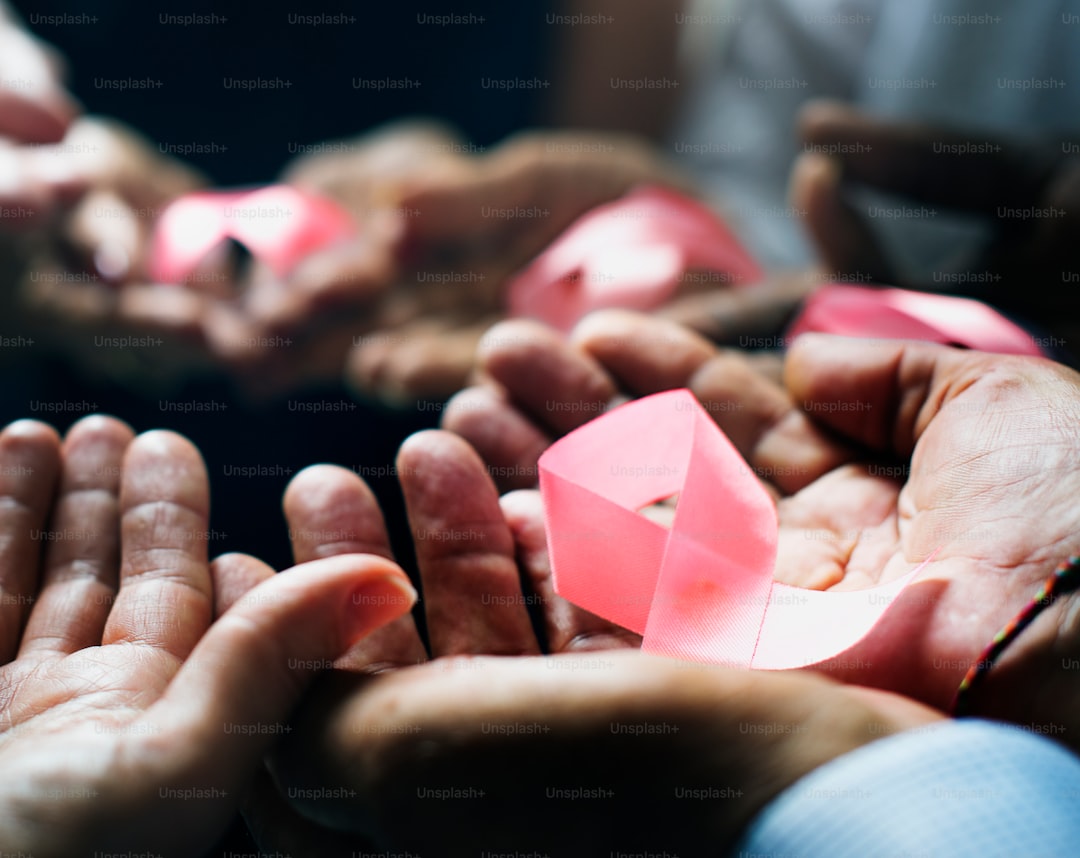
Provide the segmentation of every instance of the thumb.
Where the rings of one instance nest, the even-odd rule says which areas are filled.
[[[313,561],[266,579],[242,596],[206,633],[162,697],[144,716],[165,732],[173,731],[189,738],[188,748],[197,748],[180,780],[233,786],[244,784],[269,746],[288,728],[281,726],[299,700],[306,683],[360,639],[408,611],[417,598],[404,573],[393,562],[371,555],[343,555]],[[253,567],[248,571],[261,578],[261,572]]]
[[[789,350],[785,366],[785,387],[812,419],[869,448],[907,458],[921,434],[944,405],[987,372],[1014,358],[956,349],[929,343],[862,339],[806,333],[796,339]]]
[[[793,209],[806,213],[805,225],[820,255],[823,267],[838,278],[843,275],[858,275],[860,281],[892,282],[890,267],[873,233],[859,215],[848,205],[843,196],[841,162],[814,152],[800,155],[793,168],[789,193]]]

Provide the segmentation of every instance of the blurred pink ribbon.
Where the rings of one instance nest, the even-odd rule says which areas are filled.
[[[851,336],[890,339],[908,339],[956,345],[987,352],[1039,356],[1043,353],[1031,335],[990,307],[976,300],[890,288],[859,287],[833,284],[822,287],[806,300],[800,314],[789,328],[789,339],[806,332],[830,333]]]
[[[643,650],[674,657],[744,667],[775,669],[802,667],[831,659],[864,639],[926,562],[890,583],[858,591],[812,591],[773,581],[778,533],[775,505],[750,467],[688,390],[675,390],[633,401],[597,418],[555,443],[539,460],[540,484],[545,506],[547,537],[556,592],[575,604],[643,636]],[[678,500],[671,530],[642,516],[640,509],[677,494]]]
[[[672,297],[687,270],[715,271],[731,284],[746,285],[760,280],[764,272],[721,219],[704,205],[681,194],[658,186],[644,186],[610,203],[597,207],[583,215],[508,284],[509,315],[535,318],[561,330],[568,330],[583,316],[594,310],[616,307],[641,310],[653,309]]]
[[[264,262],[280,277],[284,277],[307,255],[334,243],[354,237],[357,231],[352,217],[333,201],[286,185],[274,185],[251,191],[198,192],[184,196],[170,204],[163,212],[155,232],[152,251],[151,275],[159,283],[180,283],[193,274],[202,260],[216,247],[228,239],[233,239],[248,249],[254,257]]]

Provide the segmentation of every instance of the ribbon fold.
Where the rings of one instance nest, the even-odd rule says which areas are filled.
[[[887,339],[908,339],[955,345],[994,353],[1042,356],[1042,351],[1030,334],[989,306],[976,300],[893,288],[865,287],[831,284],[820,288],[807,299],[799,315],[789,328],[788,335],[792,339],[802,333],[813,332]]]
[[[274,185],[251,191],[221,191],[192,193],[175,200],[164,210],[155,230],[150,274],[158,282],[179,284],[195,272],[200,262],[217,246],[229,238],[243,245],[258,259],[266,263],[278,277],[286,277],[306,255],[356,235],[356,226],[347,212],[331,200],[287,185]]]
[[[706,206],[679,193],[657,186],[643,186],[615,201],[590,210],[568,227],[554,242],[508,284],[508,309],[511,316],[535,318],[565,332],[590,311],[616,307],[646,311],[662,304],[672,296],[687,270],[707,270],[723,276],[725,282],[740,285],[755,283],[763,276],[762,270],[722,220]]]
[[[774,582],[778,529],[775,505],[745,461],[688,390],[674,390],[637,400],[604,414],[556,442],[538,461],[555,592],[581,607],[643,636],[643,650],[678,658],[750,668],[785,669],[821,663],[849,649],[868,634],[925,563],[890,583],[858,591],[814,591]],[[640,515],[640,509],[677,494],[678,502],[671,530]]]

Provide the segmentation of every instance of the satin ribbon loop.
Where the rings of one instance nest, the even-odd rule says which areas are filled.
[[[812,591],[773,582],[779,533],[775,505],[754,472],[688,390],[674,390],[640,399],[610,411],[555,443],[538,461],[555,592],[583,608],[643,635],[643,650],[669,656],[747,668],[785,669],[819,663],[851,648],[865,637],[923,566],[887,584],[857,592]],[[639,514],[642,508],[677,493],[678,501],[671,530]]]
[[[286,185],[274,185],[248,192],[223,191],[193,193],[175,200],[163,212],[155,231],[150,275],[160,283],[182,283],[195,272],[201,261],[216,247],[230,238],[247,247],[254,257],[266,263],[277,277],[285,278],[308,254],[356,236],[356,226],[349,214],[332,200]]]

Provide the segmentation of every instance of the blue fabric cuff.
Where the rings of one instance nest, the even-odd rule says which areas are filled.
[[[1053,856],[1080,856],[1080,761],[1070,751],[1048,739],[1016,727],[984,721],[963,719],[929,725],[873,742],[820,767],[782,793],[756,817],[731,855],[743,858],[899,858]]]

